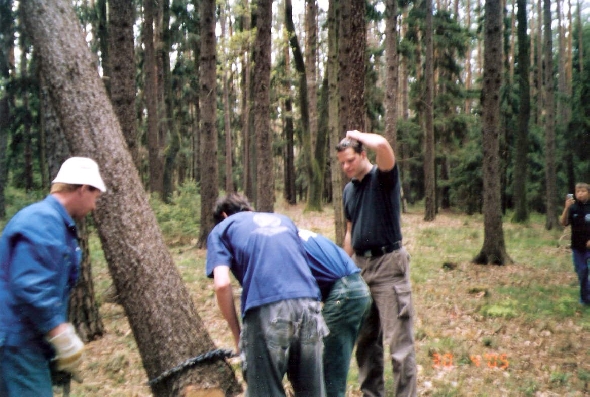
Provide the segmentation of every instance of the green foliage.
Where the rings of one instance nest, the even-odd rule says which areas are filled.
[[[169,245],[182,244],[190,242],[199,235],[200,227],[200,198],[197,186],[192,182],[188,182],[180,186],[170,199],[170,204],[164,204],[155,193],[150,199],[150,203],[153,209],[159,225]]]

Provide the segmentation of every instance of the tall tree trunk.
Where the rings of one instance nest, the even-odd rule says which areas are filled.
[[[226,193],[230,193],[235,190],[233,180],[232,163],[233,165],[233,150],[230,113],[229,90],[229,80],[231,68],[230,61],[227,56],[224,60],[223,79],[223,95],[224,115],[225,149],[225,189]],[[230,18],[229,12],[230,12],[229,6],[227,3],[223,5],[223,11],[221,15],[222,38],[226,38],[227,32],[227,19]]]
[[[284,198],[291,205],[296,204],[297,200],[295,167],[294,160],[294,126],[292,110],[291,88],[292,84],[290,72],[290,47],[287,39],[287,41],[284,46],[285,71],[284,86],[284,96],[285,112],[283,112],[284,122],[284,137],[285,141],[284,150],[284,173],[285,177]]]
[[[306,210],[321,210],[321,186],[318,187],[314,180],[312,161],[313,152],[312,145],[312,139],[310,131],[309,104],[308,100],[306,67],[304,63],[303,53],[299,44],[293,21],[291,0],[285,0],[285,23],[289,36],[289,42],[292,50],[296,68],[299,78],[299,105],[301,116],[301,135],[300,133],[302,147],[301,154],[303,158],[304,167],[304,171],[307,177],[308,185]],[[317,194],[320,194],[318,203]]]
[[[266,212],[273,212],[274,206],[274,167],[272,143],[272,132],[270,128],[270,79],[271,57],[272,0],[258,0],[256,10],[256,38],[254,48],[254,74],[256,78],[254,82],[254,131],[256,131],[256,174],[262,176],[256,180],[256,210]]]
[[[170,30],[170,20],[171,16],[169,0],[160,1],[161,7],[159,7],[162,14],[160,31],[161,37],[158,46],[160,55],[157,57],[162,67],[158,67],[159,73],[159,90],[160,96],[159,101],[160,115],[160,139],[163,168],[162,183],[162,198],[164,203],[170,203],[170,200],[175,190],[175,178],[176,174],[177,155],[180,149],[180,138],[174,113],[174,103],[172,90],[170,64],[170,53],[173,52],[172,43],[172,33]]]
[[[251,89],[251,83],[250,79],[251,75],[250,54],[251,54],[250,35],[251,23],[249,1],[244,0],[242,20],[242,31],[246,33],[248,40],[244,40],[241,59],[242,61],[242,89],[241,124],[243,159],[242,163],[244,171],[243,178],[243,190],[247,197],[253,200],[253,187],[251,183],[251,175],[252,171],[250,166],[251,162],[250,155],[250,142],[252,138],[249,133],[250,123],[251,101],[250,103]]]
[[[425,10],[426,14],[424,38],[425,44],[425,65],[424,88],[424,99],[423,104],[424,116],[424,180],[425,198],[424,202],[425,208],[424,221],[433,221],[436,216],[435,156],[434,126],[433,123],[434,75],[433,27],[433,15],[432,0],[425,0]]]
[[[111,85],[112,81],[110,79],[111,75],[111,69],[112,65],[110,59],[109,37],[110,33],[108,29],[107,14],[107,0],[97,0],[96,3],[97,22],[96,32],[101,55],[101,64],[103,72],[105,87],[110,97],[111,90]],[[122,61],[119,59],[115,58],[118,62]]]
[[[350,3],[350,29],[351,27],[350,47],[348,53],[348,71],[350,75],[350,84],[348,88],[349,103],[348,114],[347,118],[349,127],[348,129],[357,129],[366,131],[365,124],[366,113],[365,102],[365,59],[366,43],[365,0],[344,0],[344,3]]]
[[[337,8],[338,12],[337,14],[338,18],[336,22],[338,27],[337,45],[338,53],[338,76],[337,76],[339,95],[339,107],[338,112],[339,124],[338,128],[341,139],[347,130],[351,129],[349,122],[350,116],[349,112],[351,105],[351,99],[349,95],[351,84],[351,64],[350,60],[351,52],[352,29],[351,24],[351,1],[357,0],[339,0]]]
[[[306,0],[306,57],[307,61],[306,66],[308,105],[310,145],[311,147],[310,158],[310,176],[308,196],[306,209],[310,211],[322,211],[322,199],[324,180],[324,172],[325,166],[323,162],[325,150],[326,138],[318,136],[322,133],[318,128],[318,98],[317,52],[318,39],[317,28],[317,18],[318,8],[316,0]]]
[[[94,158],[100,167],[109,191],[100,198],[94,215],[109,268],[136,340],[148,378],[153,379],[188,359],[212,350],[214,346],[199,316],[168,251],[140,181],[104,87],[95,69],[75,13],[67,0],[39,0],[32,2],[24,2],[27,29],[45,70],[52,70],[45,75],[51,98],[57,111],[67,139],[73,153]],[[238,395],[240,388],[229,365],[219,360],[186,369],[151,386],[154,396],[180,395],[189,386],[202,389],[218,389],[227,396]]]
[[[385,131],[384,135],[391,145],[397,156],[397,124],[398,112],[397,114],[399,92],[398,87],[398,83],[399,70],[398,65],[397,42],[398,38],[397,31],[397,15],[398,11],[397,6],[397,0],[387,0],[385,13],[386,21],[386,34],[385,38],[386,58],[386,88],[384,105],[385,111]]]
[[[545,226],[548,231],[557,225],[557,216],[556,201],[557,197],[556,178],[556,153],[555,130],[555,120],[553,67],[552,46],[551,15],[551,0],[544,0],[544,10],[543,14],[544,26],[544,63],[545,67],[544,74],[545,108],[545,164],[546,202],[546,219]]]
[[[545,96],[543,92],[543,84],[544,76],[543,72],[544,68],[543,63],[543,34],[542,36],[543,21],[542,0],[538,0],[537,3],[538,23],[537,30],[537,46],[536,57],[537,61],[536,74],[536,93],[537,91],[536,100],[536,124],[541,126],[544,107]]]
[[[318,30],[317,21],[318,7],[317,0],[305,0],[306,7],[305,20],[305,50],[307,89],[309,114],[309,131],[311,139],[311,149],[315,151],[318,131],[318,88],[317,63]],[[320,201],[321,199],[321,191],[320,193]]]
[[[518,116],[518,130],[516,136],[516,150],[513,185],[515,212],[514,211],[513,221],[518,222],[524,222],[528,220],[527,186],[528,154],[528,141],[530,114],[529,53],[529,39],[527,31],[527,25],[526,0],[518,0],[518,9],[517,13],[518,25],[518,63],[520,106]]]
[[[503,47],[502,10],[498,0],[485,0],[485,22],[484,26],[485,42],[483,82],[481,97],[483,117],[483,185],[484,237],[483,247],[473,261],[479,264],[491,264],[502,265],[512,262],[506,251],[502,223],[499,154],[500,106],[500,91],[502,83]]]
[[[201,112],[201,142],[206,143],[201,146],[201,162],[202,166],[201,183],[201,226],[198,247],[205,247],[207,238],[214,225],[213,214],[213,208],[218,196],[218,169],[217,162],[218,140],[216,126],[217,117],[216,72],[216,37],[215,33],[216,17],[216,9],[215,0],[201,0],[201,55],[199,68],[200,72],[200,89],[199,100]]]
[[[155,13],[154,4],[154,0],[144,0],[144,27],[143,31],[144,53],[144,86],[147,111],[147,139],[149,163],[149,188],[151,192],[161,193],[163,189],[163,167],[161,163],[160,143],[159,134],[157,69],[154,39],[154,19]]]
[[[109,5],[109,52],[113,59],[117,60],[110,68],[111,72],[110,79],[111,85],[110,90],[111,100],[136,168],[140,170],[139,146],[137,140],[137,127],[135,103],[136,89],[135,75],[136,69],[134,47],[134,38],[133,27],[135,20],[135,11],[134,2],[129,0],[110,0]]]
[[[0,0],[0,36],[3,40],[0,41],[0,77],[4,83],[8,82],[10,78],[11,63],[14,64],[14,16],[12,10],[12,0]],[[8,178],[7,159],[7,150],[11,116],[10,116],[13,100],[9,91],[3,89],[0,99],[0,219],[4,219],[6,215],[5,189]]]
[[[334,149],[342,137],[340,128],[339,105],[340,92],[339,79],[339,45],[338,47],[340,2],[336,0],[329,0],[329,5],[327,22],[328,26],[328,51],[327,70],[329,98],[328,112],[329,116],[328,127],[329,140],[331,149],[329,154],[331,175],[332,193],[332,201],[334,209],[335,227],[335,240],[338,245],[342,246],[345,233],[345,220],[343,210],[342,195],[343,173],[340,165],[334,152]]]

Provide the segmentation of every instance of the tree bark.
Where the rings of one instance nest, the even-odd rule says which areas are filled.
[[[324,173],[325,166],[323,162],[325,158],[325,147],[326,141],[325,137],[320,136],[318,117],[318,106],[317,61],[317,42],[318,38],[317,31],[317,18],[318,8],[316,0],[306,0],[306,61],[306,70],[309,123],[310,147],[310,178],[306,210],[311,211],[322,211],[323,195]]]
[[[201,142],[206,143],[201,145],[201,162],[202,166],[201,185],[201,226],[198,246],[204,249],[209,233],[214,226],[213,213],[214,205],[218,197],[218,168],[217,161],[218,141],[216,125],[217,118],[216,71],[216,42],[215,27],[216,21],[215,0],[202,0],[201,5],[201,56],[199,68],[200,72],[200,91],[199,100],[201,111]]]
[[[343,172],[335,154],[335,148],[342,137],[340,128],[339,105],[340,91],[339,80],[340,76],[339,69],[339,14],[340,2],[336,0],[330,0],[328,12],[328,53],[327,68],[329,99],[328,112],[329,116],[328,125],[328,129],[330,152],[329,151],[332,191],[332,201],[334,209],[335,227],[335,242],[342,247],[345,233],[345,223],[342,199]]]
[[[45,70],[52,70],[45,75],[50,94],[73,154],[95,158],[109,190],[99,200],[94,214],[107,263],[136,340],[148,378],[153,379],[188,359],[211,350],[214,346],[201,321],[169,253],[140,181],[104,87],[92,63],[91,56],[80,30],[79,22],[68,0],[38,0],[24,2],[27,29]],[[229,365],[225,362],[215,361],[186,369],[153,385],[152,390],[155,396],[179,396],[188,385],[197,385],[202,389],[221,389],[227,396],[238,395],[240,388]]]
[[[284,137],[285,141],[284,150],[284,199],[291,205],[297,204],[296,177],[294,159],[294,126],[292,110],[291,86],[292,84],[290,70],[290,46],[287,40],[284,46],[285,72],[284,85],[284,101],[285,111],[283,112],[284,124]]]
[[[6,184],[8,178],[7,159],[7,151],[10,122],[11,105],[13,101],[9,92],[5,89],[0,97],[0,219],[4,219],[6,215],[5,190]],[[8,0],[2,0],[0,3],[0,16],[1,20],[0,29],[0,38],[4,38],[0,42],[0,77],[4,82],[8,82],[10,78],[10,67],[11,60],[14,56],[14,17],[12,11],[12,1]]]
[[[365,61],[366,41],[365,0],[344,0],[344,3],[350,3],[350,45],[348,53],[348,71],[350,75],[350,84],[348,87],[349,105],[347,118],[349,129],[353,129],[366,130],[365,125],[366,112],[365,105]]]
[[[485,20],[484,29],[485,41],[483,83],[481,97],[483,117],[483,201],[484,223],[484,243],[480,252],[472,261],[479,264],[491,264],[502,265],[512,262],[506,251],[502,226],[499,153],[500,105],[500,91],[502,83],[503,47],[502,10],[500,4],[497,0],[485,0]]]
[[[435,156],[435,147],[433,118],[434,80],[434,73],[433,26],[433,13],[432,0],[425,0],[425,8],[426,14],[424,38],[425,44],[425,54],[424,97],[423,105],[424,115],[424,133],[425,137],[424,142],[424,185],[425,193],[424,202],[425,208],[424,221],[433,221],[436,216]]]
[[[384,135],[391,145],[397,156],[397,124],[398,112],[397,114],[399,92],[398,87],[399,83],[398,79],[399,71],[398,65],[397,42],[398,38],[397,31],[397,19],[398,15],[397,0],[387,0],[385,13],[386,23],[386,34],[385,38],[386,56],[386,87],[384,107],[385,107],[385,131]]]
[[[256,182],[256,210],[264,212],[274,212],[274,176],[272,138],[272,133],[270,127],[270,80],[271,58],[271,35],[272,13],[272,0],[258,0],[256,10],[256,36],[254,48],[254,74],[256,78],[254,82],[254,130],[256,134],[256,172],[259,177]]]
[[[321,183],[318,188],[316,176],[313,173],[314,169],[312,164],[313,160],[312,138],[310,128],[310,122],[309,101],[306,68],[302,52],[295,29],[292,16],[292,9],[291,0],[285,0],[285,23],[287,31],[289,35],[289,41],[295,63],[296,70],[299,76],[299,106],[301,117],[300,141],[302,146],[301,155],[303,157],[304,171],[307,177],[308,184],[306,209],[314,211],[321,210]],[[319,194],[319,203],[317,194]]]
[[[245,40],[241,58],[242,62],[242,91],[241,122],[242,147],[243,151],[242,162],[244,172],[243,175],[243,190],[246,196],[252,199],[253,187],[251,183],[251,177],[252,171],[250,166],[251,162],[250,144],[251,138],[249,131],[250,125],[250,120],[251,104],[250,100],[251,92],[251,85],[250,78],[251,74],[250,55],[251,53],[250,36],[251,23],[249,1],[244,0],[244,12],[242,16],[242,31],[247,33],[248,40]]]
[[[136,89],[135,77],[136,67],[135,60],[133,27],[135,20],[135,13],[134,2],[129,0],[109,0],[109,51],[112,58],[118,60],[111,65],[110,85],[111,100],[134,163],[137,169],[140,170],[139,146],[137,140],[137,126],[135,105]]]
[[[160,194],[163,192],[163,165],[161,161],[159,129],[158,102],[158,88],[156,56],[154,40],[154,19],[155,13],[154,4],[154,0],[146,0],[144,3],[144,28],[143,32],[144,52],[144,82],[145,96],[147,111],[147,138],[149,162],[149,188],[151,192],[156,192]]]
[[[555,129],[555,108],[552,46],[551,15],[551,0],[544,0],[543,21],[544,19],[544,77],[543,82],[545,94],[545,120],[544,124],[545,128],[545,164],[546,202],[546,219],[545,226],[548,231],[557,225],[557,214],[556,201],[557,197],[556,178],[556,152]]]
[[[527,31],[527,27],[526,0],[518,0],[518,9],[517,13],[518,25],[518,63],[520,106],[518,116],[518,130],[516,136],[516,151],[514,173],[513,186],[514,198],[513,198],[515,210],[513,218],[514,222],[524,222],[528,220],[527,186],[528,150],[528,142],[530,111],[529,57],[529,39]]]
[[[226,193],[230,193],[235,190],[233,180],[232,163],[233,165],[233,151],[231,121],[230,114],[229,89],[229,81],[231,69],[231,63],[227,56],[224,60],[223,79],[223,95],[224,117],[225,149],[225,189]],[[222,31],[221,35],[224,39],[232,36],[227,34],[227,19],[231,17],[229,14],[230,10],[228,4],[224,4],[221,16],[221,25]]]

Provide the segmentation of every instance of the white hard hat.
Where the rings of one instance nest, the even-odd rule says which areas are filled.
[[[51,183],[61,183],[79,185],[88,185],[96,188],[103,192],[106,192],[106,187],[100,175],[98,164],[92,159],[84,157],[71,157],[63,163],[56,177]]]

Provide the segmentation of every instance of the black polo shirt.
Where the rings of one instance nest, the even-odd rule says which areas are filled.
[[[352,222],[351,245],[356,252],[390,245],[402,240],[400,217],[400,187],[398,169],[396,164],[392,170],[385,172],[380,171],[375,164],[371,171],[365,175],[361,181],[354,179],[345,186],[343,193],[344,212],[347,220]]]
[[[568,216],[568,221],[571,226],[571,248],[583,251],[588,249],[586,245],[588,240],[590,240],[590,201],[583,203],[577,201],[569,207]]]

